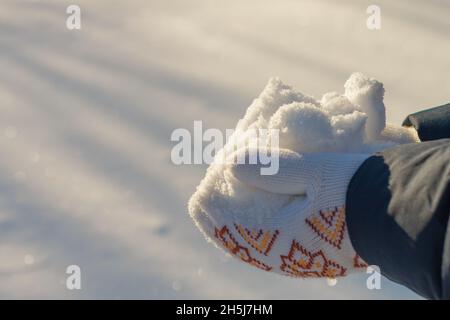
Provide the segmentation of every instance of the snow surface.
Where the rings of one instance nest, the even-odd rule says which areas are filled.
[[[297,281],[250,268],[206,243],[187,213],[186,204],[207,166],[174,166],[170,160],[170,134],[176,128],[192,129],[193,120],[203,120],[205,128],[232,128],[270,76],[276,75],[294,87],[318,97],[326,90],[339,91],[348,76],[354,69],[382,80],[386,89],[387,121],[398,124],[410,112],[448,102],[449,82],[449,3],[441,0],[381,1],[382,28],[379,32],[366,29],[366,8],[371,3],[363,1],[291,0],[274,1],[196,0],[151,1],[139,0],[117,2],[77,0],[82,10],[82,31],[70,31],[65,28],[66,8],[71,2],[63,0],[31,1],[1,0],[0,5],[0,219],[0,298],[273,298],[277,299],[418,298],[410,291],[383,279],[381,290],[366,290],[366,274],[347,277],[333,286],[321,281]],[[78,264],[82,272],[82,291],[70,291],[65,288],[66,266]]]

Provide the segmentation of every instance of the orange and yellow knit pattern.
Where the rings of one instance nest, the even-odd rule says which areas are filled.
[[[301,240],[293,238],[290,244],[283,253],[277,252],[273,254],[272,249],[276,244],[278,239],[284,230],[249,229],[242,225],[234,223],[232,226],[224,225],[215,228],[215,236],[219,244],[232,255],[251,265],[266,271],[276,271],[288,276],[304,278],[314,278],[321,277],[334,278],[346,276],[349,268],[356,269],[366,268],[368,266],[355,252],[349,266],[344,263],[339,263],[329,256],[327,249],[307,250],[308,245],[302,244]],[[345,214],[344,207],[339,207],[324,211],[308,216],[304,221],[306,227],[316,234],[318,240],[326,243],[335,250],[343,250],[342,245],[346,233]],[[268,264],[265,257],[271,257],[270,261],[278,261],[278,264]],[[272,255],[278,255],[275,260]]]

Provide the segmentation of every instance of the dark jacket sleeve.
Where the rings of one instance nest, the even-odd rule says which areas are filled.
[[[412,126],[417,130],[419,137],[421,141],[427,141],[445,138],[450,138],[450,102],[448,104],[430,109],[418,112],[410,115],[404,120],[403,125],[406,126]]]
[[[396,146],[368,158],[357,171],[350,182],[347,192],[346,206],[346,216],[349,235],[356,252],[368,263],[379,267],[383,275],[413,290],[424,297],[432,299],[450,299],[450,227],[449,223],[450,205],[450,138],[433,141]]]
[[[394,281],[408,287],[424,297],[431,299],[450,299],[450,139],[441,139],[450,137],[450,104],[413,114],[405,120],[404,125],[414,126],[423,142],[398,146],[379,153],[366,160],[354,175],[347,190],[346,209],[346,216],[349,234],[355,250],[367,263],[379,266],[382,274]]]

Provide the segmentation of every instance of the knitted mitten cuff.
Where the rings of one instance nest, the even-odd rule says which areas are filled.
[[[323,277],[334,278],[365,269],[366,265],[356,253],[350,241],[345,222],[345,198],[347,187],[351,178],[361,164],[370,155],[348,154],[306,154],[302,155],[286,150],[280,150],[279,172],[274,175],[260,175],[260,165],[240,164],[231,165],[227,168],[235,178],[254,190],[262,190],[272,195],[282,195],[290,197],[290,201],[275,214],[269,217],[251,219],[219,210],[210,203],[216,199],[204,199],[194,198],[190,204],[190,212],[197,224],[212,241],[225,250],[243,261],[261,269],[295,277],[307,278],[312,277]]]

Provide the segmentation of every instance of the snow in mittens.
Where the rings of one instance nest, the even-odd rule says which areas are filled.
[[[243,136],[251,129],[267,129],[269,135],[273,132],[278,132],[280,148],[289,149],[299,153],[324,152],[372,153],[396,144],[418,141],[417,137],[412,130],[403,127],[386,124],[385,106],[383,102],[384,88],[382,83],[359,73],[353,73],[344,85],[345,90],[343,94],[333,92],[325,93],[320,100],[298,92],[277,78],[271,78],[263,91],[253,102],[247,110],[244,117],[238,122],[235,134]],[[278,209],[290,201],[292,196],[269,193],[243,184],[228,171],[226,165],[217,162],[210,166],[189,202],[189,212],[199,228],[206,234],[212,234],[214,226],[230,220],[230,215],[238,216],[241,222],[248,221],[249,225],[257,224],[259,220],[276,213]],[[224,146],[225,150],[230,147],[231,141]],[[279,129],[274,131],[269,129]]]

